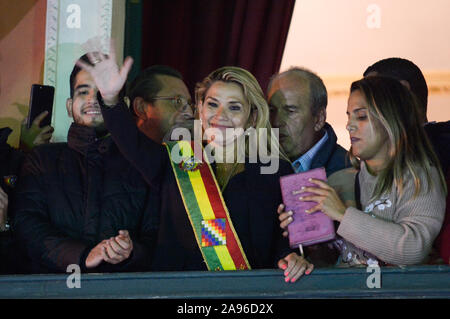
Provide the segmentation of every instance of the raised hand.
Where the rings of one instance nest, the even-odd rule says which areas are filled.
[[[98,89],[99,90],[106,105],[112,105],[117,104],[120,90],[121,90],[125,83],[129,72],[133,63],[133,59],[131,57],[127,57],[124,62],[123,66],[120,69],[116,61],[116,55],[114,47],[114,43],[111,39],[110,44],[110,55],[108,56],[99,52],[88,52],[87,55],[90,61],[94,65],[91,65],[79,60],[75,63],[81,68],[89,73],[95,82]]]

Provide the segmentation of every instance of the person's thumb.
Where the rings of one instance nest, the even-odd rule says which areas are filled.
[[[286,270],[288,266],[288,264],[286,260],[284,259],[280,259],[278,262],[278,267],[283,270]]]

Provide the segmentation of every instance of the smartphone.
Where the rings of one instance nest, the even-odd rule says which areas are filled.
[[[45,111],[48,111],[48,115],[40,122],[40,128],[51,124],[52,112],[53,107],[54,95],[55,88],[52,86],[36,84],[33,84],[31,88],[29,108],[29,111],[27,119],[27,127],[30,128],[33,122],[38,115]]]

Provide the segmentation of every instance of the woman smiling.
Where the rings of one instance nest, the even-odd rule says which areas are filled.
[[[106,126],[123,155],[138,169],[149,184],[155,188],[151,195],[154,208],[151,218],[155,229],[155,236],[148,243],[154,250],[151,270],[165,271],[182,270],[232,270],[279,267],[284,270],[285,281],[295,282],[304,273],[309,274],[314,266],[290,250],[287,240],[281,234],[276,215],[276,206],[281,200],[279,177],[293,172],[288,161],[279,160],[279,169],[271,174],[260,173],[263,163],[257,158],[253,161],[246,159],[243,164],[237,161],[236,152],[225,149],[227,162],[210,164],[204,157],[198,164],[188,141],[170,142],[163,146],[154,142],[138,130],[125,104],[118,99],[118,94],[125,81],[132,62],[127,58],[122,69],[118,68],[111,53],[111,58],[104,56],[92,67],[80,63],[93,77],[99,89],[99,98]],[[207,141],[216,151],[234,143],[250,127],[267,129],[268,144],[272,144],[268,105],[256,80],[249,72],[237,67],[225,67],[212,72],[196,89],[197,111],[207,137]],[[172,152],[178,145],[184,159],[181,163],[174,163]],[[248,138],[245,142],[247,155],[252,145],[254,139]],[[227,129],[240,130],[241,134],[227,135]]]
[[[279,147],[278,140],[272,134],[269,118],[268,106],[258,82],[250,72],[238,67],[227,66],[217,69],[196,86],[196,99],[197,109],[204,133],[204,136],[209,147],[215,150],[215,158],[217,170],[216,176],[223,192],[230,178],[245,169],[244,162],[270,159],[278,162],[280,157],[288,162],[287,158]],[[244,150],[239,149],[239,139],[243,139]],[[251,153],[250,147],[255,147],[255,152]],[[245,158],[239,156],[243,150]]]

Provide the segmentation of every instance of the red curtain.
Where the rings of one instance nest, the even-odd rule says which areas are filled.
[[[188,87],[192,93],[196,83],[200,81],[212,71],[222,66],[229,65],[237,66],[247,69],[257,78],[264,92],[270,77],[279,70],[294,6],[296,0],[147,0],[143,3],[142,40],[142,68],[157,64],[169,65],[181,72]]]

